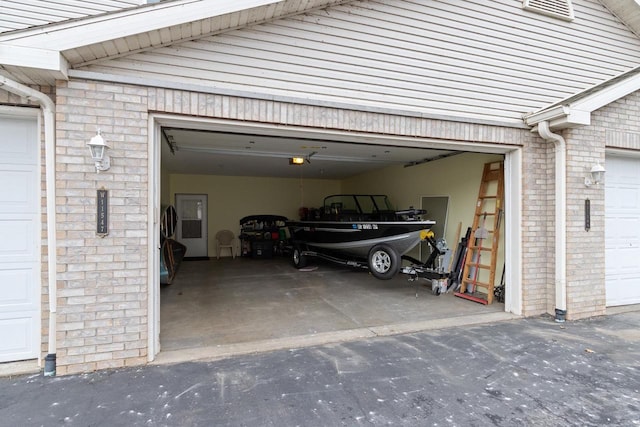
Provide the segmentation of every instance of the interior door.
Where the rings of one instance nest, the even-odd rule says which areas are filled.
[[[40,272],[39,265],[40,258],[39,173],[37,119],[14,116],[0,116],[0,163],[0,211],[0,291],[0,362],[37,358],[39,353],[40,314],[39,297]]]
[[[176,240],[187,247],[185,258],[193,258],[208,257],[207,206],[207,195],[201,194],[176,194],[176,207],[178,218],[176,234]]]

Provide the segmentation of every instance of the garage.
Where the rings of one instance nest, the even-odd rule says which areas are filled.
[[[0,101],[5,115],[15,115],[17,108],[35,112],[40,155],[23,162],[2,154],[3,174],[26,165],[32,169],[39,201],[8,211],[19,192],[16,187],[2,190],[3,238],[12,241],[19,225],[38,239],[31,245],[18,240],[0,262],[25,268],[18,274],[37,278],[38,292],[28,286],[5,289],[0,313],[39,327],[39,360],[55,355],[60,374],[146,364],[171,348],[185,353],[191,349],[300,338],[310,340],[324,334],[373,334],[424,327],[444,319],[459,326],[475,315],[444,303],[505,315],[565,314],[568,321],[606,313],[604,306],[636,301],[633,284],[636,268],[625,260],[638,258],[630,231],[638,228],[627,215],[634,191],[615,176],[624,157],[640,150],[636,121],[640,86],[640,43],[633,25],[619,20],[602,4],[580,8],[570,22],[513,2],[345,2],[341,0],[220,2],[183,0],[142,5],[61,22],[25,24],[3,35]],[[240,246],[241,218],[273,214],[297,220],[301,209],[319,209],[327,195],[349,192],[386,194],[398,210],[412,206],[440,213],[436,225],[452,250],[472,221],[484,164],[502,160],[504,164],[504,231],[493,284],[505,281],[505,302],[484,305],[432,292],[400,275],[390,280],[373,280],[366,272],[320,262],[309,264],[309,271],[292,267],[289,258],[261,245]],[[190,239],[187,256],[172,284],[161,286],[159,254],[163,208],[180,200],[191,210],[179,214],[181,239]],[[607,164],[608,176],[607,236],[605,240],[604,184],[585,189],[584,175],[596,164]],[[215,236],[224,229],[234,233],[236,257],[227,246],[218,260]],[[562,38],[559,49],[531,50],[532,29],[545,27],[533,35],[538,46],[558,45],[558,31],[574,31],[582,37]],[[102,163],[86,147],[98,133],[105,142]],[[29,349],[30,333],[18,333],[17,348]],[[418,246],[410,255],[424,260],[430,247]],[[586,54],[579,40],[599,40]],[[288,164],[293,156],[302,158],[301,165]],[[609,253],[606,269],[603,240]],[[605,273],[610,281],[605,299]]]
[[[39,157],[37,130],[37,119],[29,110],[11,109],[0,109],[0,134],[13,136],[0,140],[0,182],[5,184],[0,189],[0,240],[4,243],[0,252],[0,362],[33,359],[39,356],[40,328],[39,282],[40,275],[39,262],[40,258]]]
[[[624,156],[619,154],[607,154],[606,161],[605,210],[605,254],[606,276],[606,306],[616,306],[640,303],[640,265],[638,261],[640,257],[640,158]]]
[[[401,273],[390,280],[378,280],[365,270],[336,264],[322,259],[311,259],[307,269],[293,268],[290,252],[274,250],[264,254],[242,250],[241,218],[268,215],[297,219],[301,208],[320,208],[326,195],[343,193],[387,194],[398,209],[412,207],[436,210],[439,218],[437,229],[452,254],[465,230],[472,225],[484,165],[488,162],[504,162],[505,147],[483,147],[486,152],[471,151],[461,144],[423,143],[385,138],[368,138],[281,129],[276,133],[267,128],[231,132],[225,127],[199,124],[194,129],[167,119],[157,130],[162,143],[159,176],[162,205],[173,204],[182,197],[194,197],[202,203],[193,205],[192,218],[206,218],[206,227],[197,233],[206,243],[206,253],[188,251],[171,284],[160,285],[159,301],[160,324],[159,343],[162,351],[158,360],[165,361],[292,347],[470,322],[489,316],[507,316],[503,300],[486,305],[455,297],[453,292],[434,296],[430,280],[409,281],[409,276]],[[221,230],[231,230],[235,236],[233,253],[225,248],[218,259],[215,235]],[[500,240],[495,284],[504,283],[506,232]],[[424,262],[432,250],[424,241],[408,254]],[[303,165],[291,165],[289,159],[298,155],[304,159]]]

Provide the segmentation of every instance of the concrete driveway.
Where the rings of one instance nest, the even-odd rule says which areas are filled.
[[[0,379],[0,425],[5,426],[165,426],[366,426],[389,425],[414,426],[565,426],[640,425],[640,313],[639,309],[582,321],[558,324],[550,317],[521,319],[475,326],[457,327],[292,350],[283,350],[211,361],[161,365],[52,378],[35,375]]]

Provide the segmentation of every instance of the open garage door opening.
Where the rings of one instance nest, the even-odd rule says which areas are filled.
[[[160,285],[160,344],[165,361],[202,358],[281,348],[288,348],[458,324],[506,311],[498,290],[492,304],[481,304],[454,296],[454,287],[448,292],[434,292],[435,280],[403,273],[401,268],[418,261],[425,262],[437,248],[442,254],[433,257],[435,268],[452,271],[463,239],[471,230],[485,164],[504,162],[501,153],[477,153],[436,144],[421,147],[400,141],[389,144],[370,139],[342,141],[333,135],[313,138],[251,132],[226,132],[168,126],[161,128],[162,149],[160,198],[165,212],[168,205],[176,208],[177,228],[181,219],[206,221],[206,256],[190,256],[189,243],[175,239],[186,251],[176,254],[175,274]],[[337,194],[382,194],[388,196],[395,209],[427,209],[424,220],[437,215],[437,234],[431,236],[434,244],[420,243],[407,252],[398,273],[388,280],[378,280],[367,265],[345,265],[328,261],[323,257],[308,257],[303,268],[296,268],[287,220],[297,220],[324,207],[325,197]],[[502,233],[495,257],[495,288],[504,284],[506,233]],[[186,195],[206,195],[205,207],[192,203],[188,209],[177,208],[176,199]],[[233,233],[232,240],[215,239],[224,229]],[[293,157],[302,157],[302,164],[294,165]],[[501,228],[509,214],[503,210]],[[489,221],[482,221],[482,228],[489,228]]]

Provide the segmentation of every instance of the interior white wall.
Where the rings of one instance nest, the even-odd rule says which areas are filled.
[[[194,175],[171,174],[169,178],[170,186],[169,203],[175,203],[175,193],[207,194],[209,198],[209,254],[215,253],[215,232],[226,227],[238,235],[240,218],[248,215],[267,214],[281,215],[291,219],[297,219],[299,207],[321,207],[324,199],[327,195],[339,193],[366,193],[387,194],[396,208],[420,207],[421,197],[431,195],[450,196],[445,238],[452,251],[457,243],[456,236],[457,224],[462,223],[462,234],[472,225],[476,202],[483,169],[485,163],[502,160],[504,156],[492,154],[464,153],[455,156],[406,168],[402,165],[389,167],[343,180],[324,180]],[[505,236],[503,232],[501,242],[496,277],[499,282],[504,256],[504,246]],[[419,257],[417,247],[410,255]]]
[[[342,182],[342,188],[344,192],[355,192],[388,194],[397,209],[403,209],[412,206],[419,208],[423,196],[433,195],[442,196],[449,196],[449,204],[447,226],[445,233],[445,239],[452,249],[456,243],[456,231],[459,223],[462,223],[462,235],[472,225],[479,188],[485,163],[502,160],[504,156],[493,154],[464,153],[455,156],[410,167],[394,166],[348,179]]]
[[[317,207],[322,205],[325,196],[341,192],[341,182],[336,180],[289,179],[285,178],[255,177],[242,177],[207,175],[193,175],[171,174],[169,179],[170,185],[170,202],[175,205],[175,193],[208,194],[208,233],[209,237],[208,248],[210,256],[215,253],[215,235],[218,230],[225,229],[231,230],[238,236],[240,229],[239,220],[245,216],[262,214],[281,215],[291,219],[298,219],[298,211],[300,207]]]

